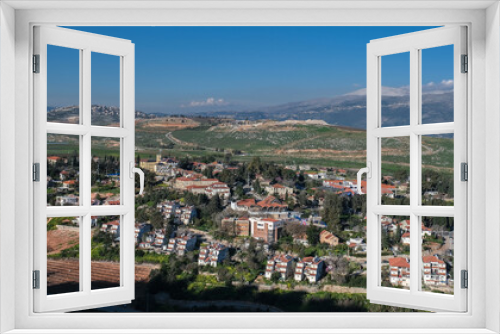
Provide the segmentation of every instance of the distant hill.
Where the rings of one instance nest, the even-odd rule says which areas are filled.
[[[323,120],[329,124],[356,128],[361,129],[366,129],[366,90],[362,89],[351,93],[331,98],[317,99],[295,102],[248,111],[214,111],[198,113],[198,115],[214,117],[255,120],[267,119],[280,121],[287,120],[306,120],[310,119]],[[392,126],[409,124],[409,97],[407,89],[401,88],[384,87],[383,91],[382,106],[383,110],[382,121],[385,126]],[[449,91],[425,92],[422,97],[423,107],[423,122],[438,122],[453,121],[453,92]]]
[[[91,114],[93,125],[107,125],[120,122],[119,121],[120,112],[118,107],[97,105],[92,105]],[[47,115],[47,120],[50,122],[78,123],[78,119],[79,111],[77,106],[66,106],[68,107],[49,108]],[[157,117],[156,114],[151,114],[140,111],[135,111],[135,119],[152,119]]]

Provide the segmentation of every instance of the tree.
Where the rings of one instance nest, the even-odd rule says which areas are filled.
[[[271,276],[271,281],[275,283],[278,283],[279,282],[281,278],[281,274],[277,271],[275,271]]]
[[[150,222],[152,226],[156,229],[160,229],[163,228],[164,222],[163,217],[161,213],[157,211],[154,211],[150,216]]]
[[[210,200],[206,208],[206,210],[207,214],[211,216],[212,215],[221,211],[222,209],[222,205],[220,199],[218,195],[214,195]]]
[[[308,243],[311,245],[316,245],[319,241],[319,236],[320,232],[318,228],[317,228],[312,225],[310,225],[307,229],[307,231],[306,231]]]

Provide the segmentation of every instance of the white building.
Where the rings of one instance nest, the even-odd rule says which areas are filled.
[[[297,265],[294,274],[294,279],[297,281],[301,281],[305,278],[311,283],[316,283],[323,275],[325,266],[324,261],[316,257],[304,257]]]
[[[293,257],[289,255],[277,255],[269,260],[266,266],[265,276],[267,279],[271,279],[273,273],[278,272],[281,274],[281,278],[285,280],[288,277],[292,274],[293,270],[292,266],[293,264]]]
[[[210,265],[216,267],[218,263],[220,263],[227,257],[228,253],[228,249],[225,245],[218,243],[205,243],[200,246],[200,251],[199,255],[198,264],[202,266]]]

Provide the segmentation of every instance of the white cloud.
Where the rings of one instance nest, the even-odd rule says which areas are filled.
[[[224,106],[229,104],[228,102],[221,98],[217,99],[213,97],[210,97],[205,100],[199,101],[191,101],[186,105],[181,105],[182,108],[198,107],[213,106]]]

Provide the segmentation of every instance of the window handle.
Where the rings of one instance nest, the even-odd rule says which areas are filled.
[[[371,162],[369,162],[368,161],[367,166],[368,167],[362,168],[357,172],[357,193],[360,194],[364,194],[362,191],[361,181],[362,177],[362,174],[365,173],[367,174],[367,178],[371,178]]]
[[[140,180],[140,188],[139,195],[142,195],[144,190],[144,173],[140,168],[136,168],[134,162],[130,162],[130,177],[133,179],[135,179],[135,173],[139,174]]]

